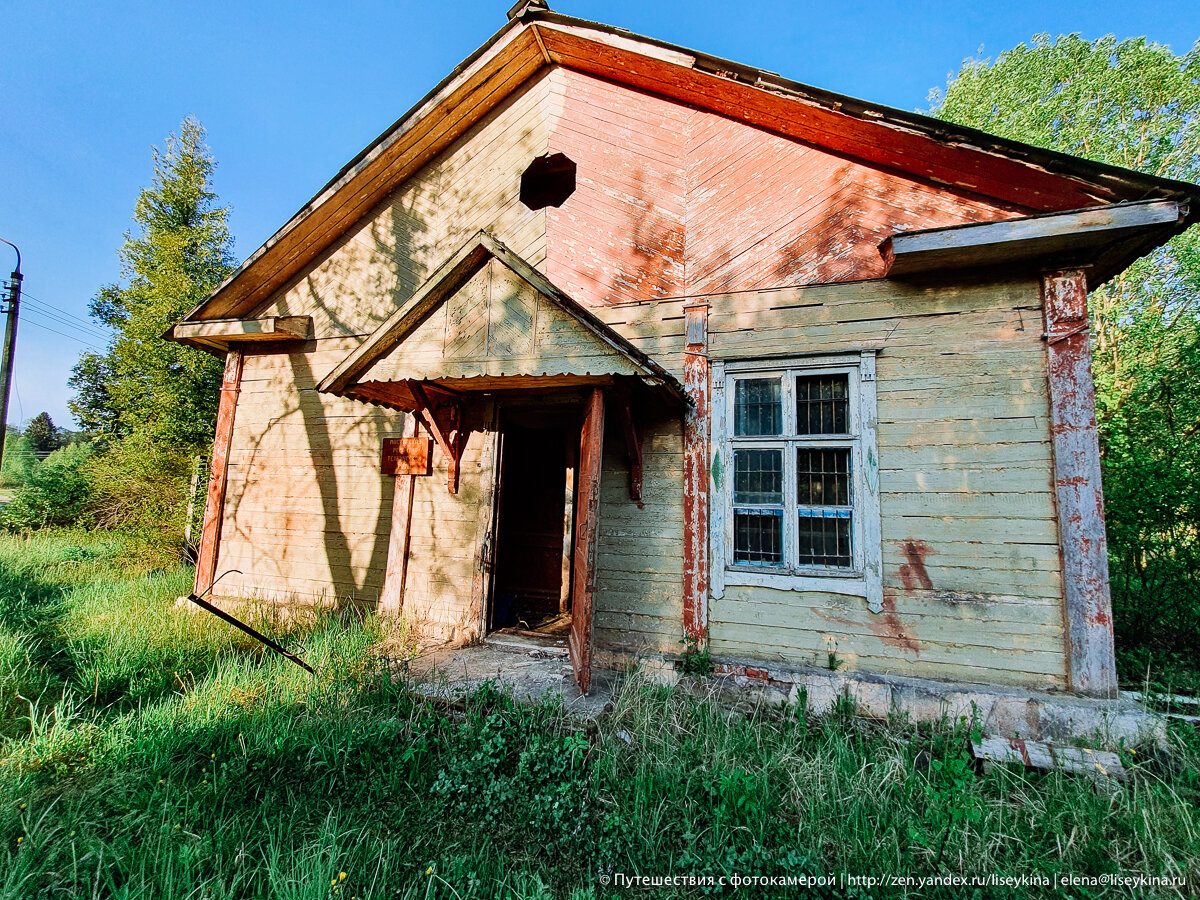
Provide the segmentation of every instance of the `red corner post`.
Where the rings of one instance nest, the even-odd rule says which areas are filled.
[[[232,441],[235,414],[244,362],[244,351],[232,345],[226,357],[215,432],[210,474],[200,546],[198,553],[194,587],[194,593],[199,596],[210,590],[215,578],[227,480],[229,455]]]
[[[707,304],[685,308],[685,324],[684,387],[692,403],[685,412],[683,438],[684,462],[684,538],[683,621],[685,637],[703,644],[708,640],[708,495],[709,421],[710,371],[707,342]]]
[[[1054,473],[1065,589],[1068,678],[1071,689],[1091,695],[1114,696],[1117,688],[1101,474],[1088,325],[1086,272],[1080,268],[1044,273],[1042,287],[1048,357],[1049,391],[1053,443]]]

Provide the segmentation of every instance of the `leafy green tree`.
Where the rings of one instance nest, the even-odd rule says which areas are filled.
[[[25,434],[35,451],[51,452],[59,448],[62,443],[58,428],[54,424],[48,413],[42,412],[33,418],[26,427]]]
[[[1200,633],[1200,506],[1195,485],[1200,484],[1200,394],[1194,374],[1200,364],[1200,230],[1193,227],[1095,291],[1090,299],[1094,363],[1118,645],[1127,678],[1144,665],[1147,651],[1183,656]],[[1112,35],[1090,42],[1075,34],[1054,39],[1043,34],[992,59],[969,59],[944,89],[930,93],[933,115],[998,135],[1159,176],[1200,182],[1200,41],[1184,57],[1142,38],[1117,41]]]
[[[161,150],[155,149],[153,182],[139,194],[134,213],[135,229],[127,234],[120,255],[124,285],[108,285],[98,292],[91,305],[92,315],[115,332],[113,340],[105,355],[86,354],[75,367],[71,383],[78,391],[71,410],[87,428],[110,429],[118,434],[140,432],[175,446],[198,445],[211,440],[222,368],[220,362],[206,353],[162,339],[167,329],[205,297],[233,269],[232,244],[226,221],[228,209],[217,204],[211,181],[215,163],[205,141],[205,131],[195,118],[187,117]]]
[[[97,435],[111,435],[120,431],[120,415],[109,392],[109,385],[115,376],[109,356],[86,351],[73,368],[68,384],[76,393],[68,403],[68,408],[84,431]]]

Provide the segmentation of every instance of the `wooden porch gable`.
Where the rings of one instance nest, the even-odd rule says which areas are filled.
[[[419,383],[429,395],[508,389],[530,389],[610,383],[616,378],[636,379],[685,401],[683,387],[672,375],[493,238],[480,232],[438,270],[414,295],[320,383],[319,390],[408,410],[418,410],[426,404],[411,388]]]

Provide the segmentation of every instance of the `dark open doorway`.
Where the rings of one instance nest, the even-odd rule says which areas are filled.
[[[517,408],[502,410],[500,425],[501,436],[495,561],[488,630],[564,637],[571,625],[571,566],[574,532],[575,472],[579,438],[578,414],[572,409]]]

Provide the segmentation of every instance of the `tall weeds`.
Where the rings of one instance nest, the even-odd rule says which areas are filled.
[[[591,729],[552,703],[523,707],[498,690],[481,690],[461,710],[432,705],[410,694],[380,660],[394,638],[370,617],[322,615],[285,622],[263,619],[274,637],[303,650],[317,677],[262,651],[225,624],[174,605],[188,572],[137,570],[119,543],[63,532],[28,541],[0,540],[0,696],[32,699],[5,712],[6,737],[0,745],[0,897],[382,898],[599,897],[613,893],[613,875],[998,874],[1138,872],[1200,878],[1200,743],[1191,730],[1174,736],[1174,753],[1125,752],[1133,777],[1123,784],[1002,769],[978,774],[965,748],[970,723],[869,725],[846,709],[812,721],[794,710],[729,711],[710,697],[683,694],[631,678],[611,714]],[[697,887],[661,890],[667,896],[693,896]],[[961,896],[954,888],[934,888],[923,896]],[[847,896],[888,896],[889,891],[846,890]]]

